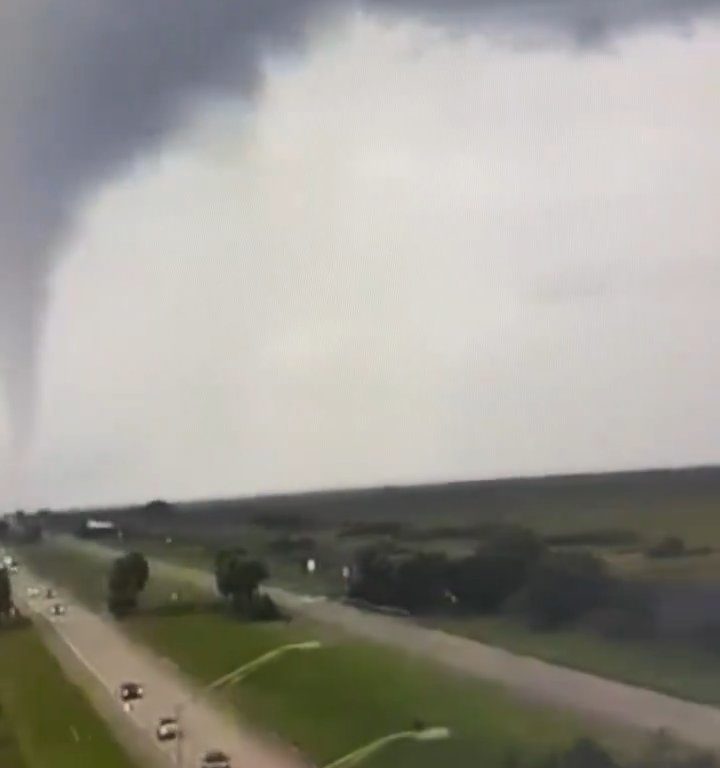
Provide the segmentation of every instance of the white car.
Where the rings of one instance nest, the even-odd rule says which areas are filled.
[[[27,597],[31,599],[39,597],[41,593],[40,589],[36,587],[28,587],[27,590]]]
[[[168,741],[175,740],[180,734],[179,724],[176,718],[167,717],[160,719],[156,731],[156,735],[159,741]]]

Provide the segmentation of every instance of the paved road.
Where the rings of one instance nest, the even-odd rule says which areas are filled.
[[[160,659],[131,641],[109,621],[73,602],[71,596],[58,589],[59,600],[68,607],[66,616],[53,619],[54,626],[62,640],[100,682],[117,706],[121,714],[134,720],[153,747],[158,768],[181,765],[190,768],[200,766],[202,755],[209,749],[220,748],[231,757],[233,766],[245,768],[299,768],[295,760],[278,747],[262,742],[258,736],[242,730],[238,723],[205,700],[196,700],[187,707],[183,720],[184,732],[182,762],[178,763],[173,743],[160,744],[155,738],[155,728],[160,717],[171,716],[175,705],[189,700],[196,692],[169,661]],[[122,682],[140,682],[145,690],[145,699],[136,703],[131,712],[124,713],[118,695],[118,689]],[[28,586],[48,585],[23,568],[14,578],[16,595],[25,594]],[[24,601],[32,611],[47,616],[51,602],[42,597]]]
[[[475,641],[419,626],[411,621],[362,611],[330,600],[315,601],[282,589],[268,588],[268,592],[282,606],[317,621],[337,626],[355,635],[427,657],[463,674],[500,683],[527,699],[577,712],[610,723],[647,730],[666,729],[681,739],[702,747],[720,751],[720,709],[675,698],[656,692],[554,665],[533,658],[520,656]],[[157,560],[152,562],[152,569],[212,590],[215,586],[212,574],[198,569]],[[105,557],[116,553],[108,548],[97,544],[73,543]]]

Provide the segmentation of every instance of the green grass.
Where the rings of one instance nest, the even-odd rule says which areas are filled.
[[[46,543],[42,543],[18,549],[18,556],[21,562],[26,562],[38,576],[52,581],[57,580],[58,584],[71,590],[76,597],[89,606],[98,609],[102,608],[106,605],[107,593],[107,578],[112,562],[76,551]],[[174,591],[179,592],[184,601],[207,600],[207,594],[191,583],[176,579],[172,580],[153,578],[151,570],[151,577],[147,586],[141,597],[142,605],[149,608],[167,604],[170,593]]]
[[[7,714],[2,706],[2,702],[0,700],[0,765],[9,768],[26,768],[27,764],[21,754],[17,740],[12,728],[12,724],[8,719]]]
[[[66,679],[56,661],[49,653],[32,627],[0,631],[0,749],[0,765],[4,768],[73,768],[97,766],[104,768],[131,768],[131,763],[95,712],[82,691]]]
[[[594,673],[601,676],[630,683],[690,700],[720,705],[720,655],[706,652],[679,642],[611,640],[578,629],[540,633],[529,629],[521,623],[505,617],[434,620],[430,624],[455,634],[466,636],[493,645],[500,646],[518,654],[532,656],[554,663]]]
[[[577,628],[549,633],[536,632],[506,617],[479,617],[458,619],[434,619],[428,623],[455,634],[465,636],[521,654],[532,656],[554,663],[652,689],[689,700],[720,705],[720,656],[679,642],[655,640],[639,642],[628,640],[614,641]],[[91,604],[100,605],[104,597],[103,579],[108,567],[107,561],[49,545],[27,549],[28,562],[37,562],[38,569],[50,570],[49,576],[61,572],[66,583]],[[151,578],[148,594],[143,597],[143,604],[150,607],[166,602],[172,583]],[[188,587],[188,594],[200,595],[196,588]]]
[[[369,768],[435,768],[439,765],[467,768],[499,766],[509,751],[536,757],[566,743],[579,731],[569,716],[551,714],[516,702],[498,687],[460,679],[416,658],[367,643],[350,642],[344,639],[312,654],[290,655],[250,677],[228,696],[242,715],[263,728],[279,732],[283,738],[295,742],[321,765],[381,735],[407,728],[415,718],[453,729],[452,741],[424,746],[402,745],[368,763]],[[237,622],[220,615],[192,615],[173,617],[140,617],[129,622],[130,632],[198,678],[207,682],[266,651],[288,642],[318,637],[314,628],[303,625],[253,625]]]
[[[510,750],[533,759],[565,745],[582,732],[581,727],[573,716],[543,710],[515,700],[498,686],[467,680],[431,663],[377,645],[353,641],[325,627],[300,621],[260,625],[239,622],[219,612],[203,611],[174,616],[143,614],[122,623],[123,629],[201,681],[209,681],[272,648],[299,640],[320,638],[326,647],[311,654],[290,655],[257,673],[229,694],[229,703],[245,718],[263,729],[279,733],[284,740],[295,742],[321,765],[383,734],[407,728],[415,718],[452,728],[455,737],[450,742],[424,745],[401,744],[368,763],[368,768],[426,768],[447,765],[454,768],[499,767]],[[93,556],[48,545],[27,548],[21,556],[29,565],[70,588],[81,592],[85,601],[101,605],[103,589],[97,587],[109,564]],[[175,582],[157,576],[144,604],[165,600]]]

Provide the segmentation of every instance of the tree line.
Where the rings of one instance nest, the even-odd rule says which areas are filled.
[[[508,608],[522,613],[537,628],[554,628],[572,621],[614,601],[620,606],[620,590],[609,574],[602,560],[588,551],[554,551],[534,532],[522,526],[500,526],[482,542],[470,556],[451,558],[442,553],[418,553],[408,556],[393,556],[379,547],[365,547],[357,553],[347,595],[378,605],[399,607],[414,613],[452,610],[469,613],[493,613]]]

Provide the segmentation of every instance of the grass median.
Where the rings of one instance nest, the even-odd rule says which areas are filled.
[[[55,659],[50,655],[32,626],[0,631],[0,764],[4,768],[74,768],[96,766],[104,768],[133,768],[133,764],[116,742],[81,690],[66,678]]]

